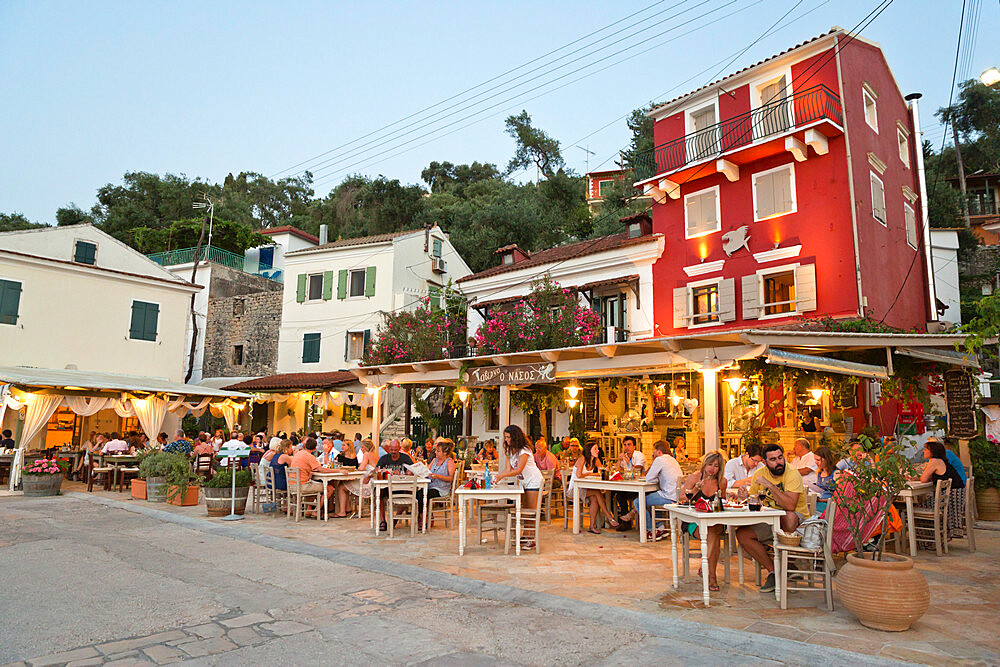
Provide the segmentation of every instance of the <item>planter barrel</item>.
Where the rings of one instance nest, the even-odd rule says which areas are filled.
[[[224,488],[203,488],[208,516],[220,517],[229,515],[232,508],[232,489],[228,486]],[[236,515],[244,515],[245,509],[249,493],[250,487],[236,487],[235,492],[236,495],[235,510]]]
[[[885,631],[905,631],[928,610],[930,597],[928,584],[923,576],[913,565],[913,561],[908,557],[892,554],[882,554],[885,560],[879,561],[849,553],[846,563],[837,575],[835,581],[841,602],[853,613],[864,626]]]
[[[976,503],[979,519],[986,521],[1000,521],[1000,491],[996,488],[975,488]]]
[[[143,500],[147,499],[147,485],[145,480],[137,479],[131,479],[131,497],[136,499]]]
[[[166,500],[165,496],[160,493],[160,489],[166,484],[166,477],[150,477],[146,479],[146,485],[147,489],[146,500],[150,502],[165,502]]]
[[[179,494],[175,495],[169,502],[174,505],[181,506],[194,506],[199,504],[199,487],[194,485],[189,485],[186,493],[182,496]],[[168,495],[175,492],[176,487],[171,487],[168,491]]]
[[[23,495],[28,497],[54,496],[59,494],[63,477],[61,473],[56,474],[44,475],[32,475],[26,474],[22,475],[22,481]]]

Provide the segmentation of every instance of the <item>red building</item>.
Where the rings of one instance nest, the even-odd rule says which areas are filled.
[[[655,335],[674,335],[706,328],[757,328],[791,322],[801,316],[857,317],[863,314],[897,327],[924,329],[935,317],[933,285],[928,279],[926,211],[922,209],[922,170],[915,101],[906,102],[878,45],[836,29],[651,110],[656,146],[636,168],[637,186],[653,197],[653,230],[666,238],[666,249],[653,267]]]

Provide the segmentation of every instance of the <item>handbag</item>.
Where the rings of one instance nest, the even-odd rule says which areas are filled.
[[[799,546],[803,548],[816,551],[822,549],[823,545],[824,536],[827,526],[827,520],[819,518],[810,518],[803,522],[798,528],[796,532],[800,533],[802,536]]]
[[[699,512],[712,512],[713,510],[710,503],[703,497],[697,500],[694,506],[694,509]]]

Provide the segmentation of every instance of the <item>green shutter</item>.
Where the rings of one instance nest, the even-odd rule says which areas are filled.
[[[439,310],[441,306],[441,292],[440,288],[433,286],[429,288],[429,305],[431,310]]]
[[[307,274],[298,274],[297,281],[297,286],[296,301],[299,303],[303,303],[306,299],[306,290]]]
[[[141,340],[145,321],[145,305],[143,302],[133,301],[129,337],[133,339]]]
[[[320,341],[321,335],[318,333],[303,334],[303,344],[302,363],[318,363],[320,356]]]
[[[75,247],[74,262],[91,265],[95,264],[96,256],[96,245],[92,243],[84,241],[77,241]]]
[[[17,323],[19,308],[19,301],[21,290],[21,283],[7,280],[0,280],[0,324],[9,324],[13,325]]]
[[[345,347],[344,360],[349,362],[350,335],[350,332],[345,332]]]
[[[432,253],[434,257],[440,258],[442,255],[442,241],[439,239],[433,239],[433,251]]]
[[[339,271],[338,277],[337,296],[338,300],[344,300],[347,296],[348,272],[345,268]]]
[[[371,336],[371,332],[370,329],[366,329],[363,333],[362,359],[364,359],[367,355],[369,348]]]
[[[332,300],[333,280],[333,271],[325,271],[323,275],[323,281],[322,296],[323,300]]]
[[[146,303],[144,329],[144,340],[155,341],[157,337],[158,311],[158,304],[150,303]]]
[[[365,279],[365,296],[370,298],[374,296],[375,292],[376,274],[376,267],[372,266],[366,268]]]

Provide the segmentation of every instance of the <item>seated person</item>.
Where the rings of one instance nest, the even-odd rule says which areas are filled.
[[[567,447],[560,452],[560,459],[573,462],[577,461],[582,454],[582,449],[578,439],[574,437],[569,439],[569,443]]]
[[[548,445],[544,438],[540,438],[535,442],[533,458],[539,470],[559,470],[559,462],[555,455],[548,450]]]
[[[803,482],[807,487],[816,481],[816,475],[817,465],[815,457],[810,448],[810,441],[804,438],[798,438],[793,442],[792,452],[795,454],[794,465],[799,472],[803,479]]]
[[[727,482],[723,472],[723,456],[718,452],[710,452],[704,458],[699,470],[688,476],[683,484],[682,491],[693,493],[690,497],[691,502],[696,502],[702,498],[709,499],[718,494],[725,498]],[[716,571],[720,553],[720,539],[725,529],[724,525],[713,525],[708,528],[708,579],[710,591],[719,591]],[[695,539],[701,539],[701,535],[697,524],[684,522],[682,527]]]
[[[624,436],[623,441],[623,452],[617,463],[618,470],[622,472],[633,471],[637,478],[645,472],[646,463],[644,454],[636,448],[636,439],[632,436]],[[638,494],[629,492],[615,491],[613,496],[616,513],[619,517],[618,531],[625,531],[631,528],[630,521],[622,521],[623,516],[630,512],[632,505]]]
[[[836,464],[836,469],[839,473],[852,469],[857,462],[864,460],[867,456],[867,453],[859,439],[855,438],[849,442],[849,455]]]
[[[815,453],[816,468],[815,481],[807,485],[807,489],[819,495],[816,506],[816,511],[820,513],[824,512],[827,504],[832,496],[833,490],[834,473],[836,466],[832,452],[827,446],[819,446]]]
[[[692,462],[692,459],[688,455],[686,448],[686,442],[683,436],[678,435],[674,439],[674,452],[673,457],[677,462],[682,463]]]
[[[121,439],[119,433],[115,432],[111,432],[111,439],[101,448],[101,454],[118,454],[126,452],[129,450],[129,445],[125,441]]]
[[[214,457],[215,451],[214,443],[210,439],[209,434],[202,432],[199,436],[199,438],[192,451],[194,456],[206,455]]]
[[[192,452],[192,447],[191,442],[187,439],[186,435],[182,429],[178,429],[175,433],[175,440],[166,445],[162,449],[162,451],[172,453],[180,454],[186,457],[190,456]]]
[[[595,442],[590,442],[581,455],[575,462],[567,491],[572,494],[577,480],[593,477],[600,479],[603,466],[600,459],[600,446]],[[601,531],[597,527],[598,511],[603,515],[611,527],[616,528],[620,525],[610,512],[605,501],[603,492],[589,488],[584,491],[588,503],[590,518],[590,525],[587,532],[599,535]]]
[[[758,495],[761,500],[761,505],[768,508],[783,510],[784,514],[780,519],[780,528],[785,532],[794,532],[801,522],[809,517],[808,503],[802,477],[794,467],[786,464],[783,448],[777,444],[768,444],[763,448],[764,466],[754,474],[749,490],[751,495]],[[772,526],[766,522],[752,525],[740,527],[735,534],[742,548],[769,573],[761,588],[761,592],[770,592],[775,590],[775,578],[773,561],[768,555],[762,541],[772,536]]]
[[[948,514],[948,537],[960,537],[965,529],[965,492],[966,482],[949,460],[947,456],[947,449],[937,438],[931,437],[925,443],[923,453],[926,462],[919,477],[909,476],[910,480],[935,483],[941,480],[951,480]],[[933,507],[934,498],[933,494],[928,496],[923,500],[922,505],[926,507]]]
[[[495,444],[492,440],[486,440],[483,444],[482,448],[477,455],[475,459],[477,463],[485,463],[499,460],[499,459]]]
[[[763,466],[760,445],[754,442],[750,442],[746,444],[744,453],[740,456],[732,459],[726,463],[724,473],[728,488],[738,488],[750,486],[753,474]]]
[[[676,502],[678,483],[683,474],[679,464],[675,458],[669,454],[670,447],[665,441],[659,440],[654,445],[654,458],[645,476],[645,482],[657,482],[659,489],[645,495],[646,509],[647,540],[652,538],[654,529],[651,510],[652,506],[672,504]],[[639,503],[637,497],[633,505],[633,511],[624,517],[628,520],[635,519],[639,510]],[[660,529],[655,528],[657,535]]]
[[[561,456],[562,452],[568,450],[570,443],[570,436],[563,436],[560,442],[556,443],[551,449],[551,453],[559,457]]]
[[[414,450],[412,440],[409,438],[403,438],[400,442],[400,446],[401,454],[408,456],[415,461],[419,458]]]
[[[312,480],[312,473],[317,472],[332,472],[331,468],[321,465],[315,454],[317,446],[316,440],[308,436],[303,443],[303,448],[295,452],[291,459],[291,465],[298,468],[300,485],[302,493],[313,493],[323,491],[323,486],[321,482]],[[325,504],[333,494],[334,486],[328,485],[326,489],[326,496],[320,500]],[[306,516],[316,516],[311,511]]]
[[[393,439],[386,446],[386,454],[380,457],[376,465],[376,470],[384,470],[398,475],[407,474],[408,472],[405,466],[414,464],[413,460],[408,456],[401,453],[401,446],[399,440]],[[385,517],[385,507],[386,499],[380,497],[381,516]],[[380,522],[379,531],[387,530],[387,522],[384,520]],[[422,506],[423,493],[421,489],[417,489],[418,499]],[[371,475],[365,477],[365,483],[367,483]]]

